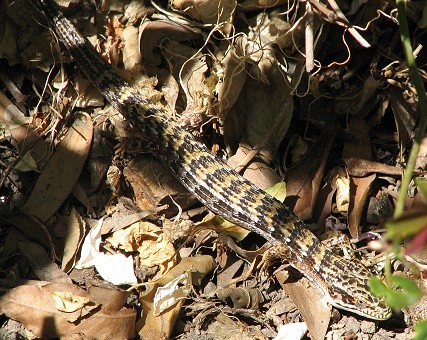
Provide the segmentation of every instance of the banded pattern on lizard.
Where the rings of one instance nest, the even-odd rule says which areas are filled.
[[[154,141],[158,141],[158,151],[156,155],[163,163],[167,165],[184,186],[212,211],[235,223],[260,235],[275,245],[282,245],[289,254],[289,263],[304,275],[311,283],[334,306],[368,318],[382,320],[390,317],[391,311],[382,300],[372,295],[369,291],[368,283],[371,272],[357,259],[350,259],[340,256],[320,242],[316,236],[307,230],[303,222],[286,206],[254,185],[215,157],[202,142],[177,124],[171,114],[161,109],[144,97],[140,90],[132,87],[116,75],[110,67],[99,55],[87,39],[83,38],[70,21],[65,18],[53,0],[32,0],[45,15],[58,36],[72,55],[83,72],[101,92],[111,105],[131,123]]]

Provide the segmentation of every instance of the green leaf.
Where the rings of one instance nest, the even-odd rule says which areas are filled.
[[[385,298],[385,303],[389,306],[394,309],[400,309],[408,306],[414,303],[419,300],[422,296],[422,291],[413,280],[405,276],[401,275],[395,275],[388,278],[391,285],[395,286],[395,288],[389,287],[383,284],[378,277],[372,277],[369,283],[372,293],[377,296]]]
[[[375,296],[382,297],[386,295],[386,292],[389,288],[377,277],[373,276],[370,278],[369,285],[371,291]]]
[[[282,181],[273,185],[265,190],[267,193],[274,197],[278,200],[283,203],[286,197],[286,183]]]
[[[419,211],[412,213],[406,213],[396,220],[387,223],[386,225],[388,238],[392,240],[396,239],[401,240],[414,235],[418,233],[422,229],[427,227],[427,213],[424,212],[420,213]]]
[[[227,235],[228,235],[238,240],[238,241],[242,241],[250,232],[250,230],[246,229],[226,220],[220,216],[215,216],[213,220],[213,222],[219,226],[220,231]]]
[[[414,326],[415,335],[414,340],[422,340],[427,339],[427,320],[423,320],[419,322]]]
[[[415,181],[415,183],[418,187],[422,193],[425,198],[427,198],[427,181],[424,179],[420,178],[416,178]],[[426,3],[427,5],[427,2]]]

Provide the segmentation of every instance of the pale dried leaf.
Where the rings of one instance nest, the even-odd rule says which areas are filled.
[[[102,278],[107,281],[119,286],[124,284],[129,285],[137,283],[137,279],[134,273],[133,262],[132,256],[126,256],[120,253],[116,254],[109,254],[99,253],[96,259],[95,267]]]
[[[161,63],[161,58],[153,51],[157,48],[166,40],[179,41],[194,39],[199,38],[198,32],[190,25],[180,24],[178,25],[172,22],[165,20],[159,20],[155,21],[148,21],[142,24],[140,28],[140,43],[141,57],[145,65],[157,65]],[[171,64],[172,66],[179,69],[182,64],[180,65]],[[179,54],[183,54],[181,50]],[[189,55],[194,55],[194,51],[193,53]]]
[[[85,230],[85,222],[78,213],[76,209],[73,208],[71,211],[69,216],[66,230],[67,234],[66,234],[61,267],[61,269],[67,272],[71,270],[74,265],[76,261],[76,257],[81,244],[84,238]]]
[[[307,324],[304,322],[301,322],[297,323],[290,323],[280,326],[279,325],[277,336],[272,340],[298,340],[303,339],[304,335],[307,333],[308,327],[307,329]]]
[[[88,268],[95,265],[96,257],[100,254],[99,249],[101,242],[101,231],[103,219],[101,218],[98,222],[96,226],[90,230],[84,239],[80,253],[80,257],[76,263],[74,268],[79,269]]]
[[[281,202],[282,202],[285,200],[286,196],[286,183],[282,181],[280,182],[278,182],[272,186],[264,190],[266,191],[266,192]]]
[[[139,254],[139,262],[140,266],[148,266],[146,267],[160,266],[160,274],[162,274],[175,264],[174,258],[175,250],[171,242],[167,240],[160,228],[153,224],[148,222],[138,222],[127,228],[114,232],[112,236],[106,240],[116,249],[122,249],[128,252],[133,251],[137,251]]]
[[[212,96],[212,90],[207,86],[206,79],[206,74],[208,70],[206,59],[203,55],[197,54],[185,61],[180,71],[180,83],[186,95],[187,106],[183,114],[187,112],[191,114],[192,111],[197,112],[208,106],[209,100]]]
[[[236,0],[173,0],[171,5],[196,19],[206,24],[224,24],[218,28],[228,35],[230,31],[233,20],[237,2]]]
[[[127,26],[122,33],[121,38],[124,44],[123,53],[123,61],[125,69],[129,71],[138,71],[141,60],[139,45],[139,32],[137,27],[131,26]]]
[[[51,295],[54,301],[55,308],[60,311],[69,313],[74,312],[84,307],[90,301],[87,297],[83,297],[77,296],[69,292],[53,292]]]
[[[169,338],[176,320],[181,310],[184,300],[179,300],[171,308],[166,310],[158,316],[153,315],[154,307],[153,302],[157,287],[166,285],[181,275],[191,271],[192,279],[192,283],[198,285],[206,274],[211,271],[214,262],[212,256],[202,256],[182,258],[182,261],[159,279],[149,284],[142,285],[152,287],[140,293],[140,299],[144,312],[141,319],[137,323],[137,328],[139,335],[145,338],[160,339]]]
[[[191,268],[188,271],[175,278],[164,286],[158,288],[154,297],[153,302],[154,306],[153,315],[158,316],[167,309],[175,305],[178,301],[183,299],[188,296],[191,291],[192,283],[192,279]]]
[[[371,187],[373,183],[376,178],[376,174],[372,174],[365,177],[350,177],[350,196],[351,198],[348,210],[348,226],[350,233],[352,237],[357,239],[359,235],[359,228],[366,201]]]
[[[37,165],[37,164],[32,156],[32,150],[30,150],[21,158],[14,168],[15,170],[23,172],[34,171],[40,172],[39,171]]]
[[[269,159],[271,159],[271,153],[258,149],[253,149],[247,144],[242,142],[234,155],[227,160],[227,164],[239,172],[243,171],[243,176],[260,188],[265,189],[279,182],[281,179],[274,170],[269,165]]]
[[[341,213],[346,212],[348,211],[350,196],[350,182],[349,178],[345,177],[338,177],[336,180],[336,185],[337,189],[336,194],[336,211]]]
[[[247,38],[244,36],[237,36],[234,45],[230,46],[223,58],[218,57],[218,60],[216,64],[216,80],[215,91],[218,97],[219,107],[218,112],[221,118],[224,119],[230,109],[236,102],[245,83],[247,75],[245,69],[246,62],[244,52],[244,47],[247,43]]]
[[[122,254],[105,254],[99,251],[99,247],[101,243],[101,232],[103,219],[100,219],[96,227],[92,228],[84,240],[81,251],[80,257],[75,266],[76,269],[88,268],[94,266],[103,279],[116,285],[129,284],[133,284],[137,282],[133,268],[133,260],[131,256],[127,257]]]
[[[104,99],[98,89],[92,84],[90,80],[84,77],[79,73],[74,79],[74,88],[77,92],[78,97],[75,106],[79,108],[94,107],[101,107],[105,105]]]
[[[236,239],[240,241],[244,239],[250,232],[249,230],[241,227],[233,223],[226,220],[220,216],[216,216],[208,214],[201,222],[197,224],[197,229],[210,229],[217,230],[227,235],[229,235]]]

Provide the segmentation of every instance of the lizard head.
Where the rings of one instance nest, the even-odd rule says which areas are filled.
[[[340,309],[346,310],[370,319],[383,320],[389,319],[392,313],[390,308],[386,306],[383,300],[375,296],[370,292],[369,279],[373,274],[358,261],[354,261],[344,258],[335,258],[336,267],[341,269],[339,274],[330,272],[328,276],[334,282],[330,282],[328,289],[331,304]]]

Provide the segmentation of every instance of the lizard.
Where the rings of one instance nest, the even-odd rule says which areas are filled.
[[[59,38],[74,58],[81,70],[92,82],[111,105],[117,111],[132,125],[157,143],[155,156],[160,159],[195,197],[210,210],[230,221],[260,235],[272,244],[286,249],[288,263],[306,277],[314,288],[332,305],[370,319],[385,320],[391,316],[391,310],[382,299],[372,295],[369,289],[369,279],[374,274],[357,258],[347,258],[337,253],[320,241],[288,207],[259,188],[222,162],[218,157],[212,154],[205,144],[179,124],[169,111],[159,107],[144,95],[140,89],[131,86],[114,72],[109,64],[101,57],[88,40],[80,34],[70,20],[66,18],[53,0],[31,0],[44,15]]]

